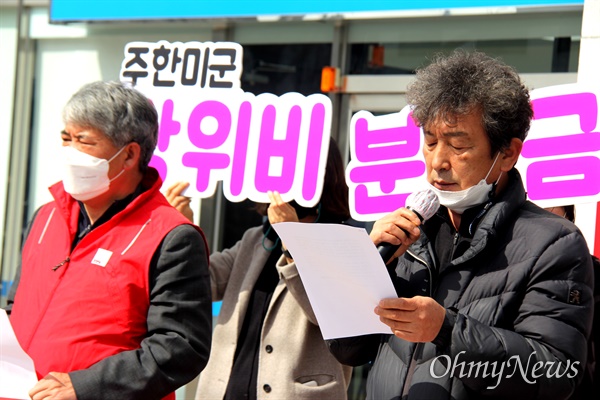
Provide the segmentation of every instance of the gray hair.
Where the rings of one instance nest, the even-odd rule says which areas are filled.
[[[119,82],[105,82],[99,81],[85,85],[70,98],[63,111],[63,121],[80,127],[97,129],[109,138],[114,145],[120,148],[132,142],[139,143],[141,150],[139,166],[141,171],[145,171],[151,158],[157,143],[158,133],[158,115],[154,106],[142,93]]]
[[[416,79],[409,87],[407,93],[407,101],[411,105],[414,119],[419,126],[426,126],[440,119],[451,125],[456,123],[456,118],[478,110],[482,112],[482,125],[489,138],[491,146],[491,158],[499,150],[509,146],[512,138],[517,138],[523,141],[527,135],[533,114],[528,90],[522,82],[516,70],[500,61],[480,52],[470,52],[458,49],[449,56],[437,55],[431,64],[417,71]]]

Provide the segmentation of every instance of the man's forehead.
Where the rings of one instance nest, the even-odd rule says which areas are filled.
[[[478,113],[473,112],[465,115],[455,115],[447,116],[443,118],[439,117],[434,120],[430,123],[423,126],[423,131],[425,135],[440,135],[446,137],[455,137],[470,136],[474,134],[480,133],[483,129],[480,116]]]
[[[423,133],[425,137],[434,137],[447,139],[458,138],[469,138],[477,134],[467,127],[452,125],[443,124],[439,125],[423,127]]]

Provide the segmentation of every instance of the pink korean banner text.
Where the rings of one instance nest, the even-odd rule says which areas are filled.
[[[247,199],[257,202],[269,202],[267,191],[279,191],[284,201],[294,200],[302,206],[311,207],[317,204],[321,196],[330,136],[332,112],[331,100],[323,94],[305,96],[298,93],[287,93],[281,96],[266,93],[255,96],[242,90],[240,84],[242,69],[242,47],[236,42],[174,42],[160,41],[156,43],[148,42],[133,42],[126,45],[120,75],[121,81],[128,82],[151,99],[159,114],[159,134],[157,148],[150,164],[159,171],[165,188],[178,181],[192,182],[185,196],[204,198],[213,196],[219,181],[223,182],[224,195],[229,201],[238,202]]]
[[[594,203],[600,201],[600,141],[599,112],[600,86],[569,84],[531,90],[534,118],[519,160],[516,165],[524,180],[529,199],[542,207],[549,207],[570,204]],[[351,160],[346,169],[346,180],[349,187],[351,212],[354,219],[361,221],[373,221],[404,205],[408,195],[422,187],[425,181],[425,163],[422,155],[423,135],[410,116],[410,108],[407,106],[398,113],[376,116],[366,111],[356,112],[351,121],[350,142]]]

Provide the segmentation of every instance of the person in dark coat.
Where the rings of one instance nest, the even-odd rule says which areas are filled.
[[[413,117],[424,132],[423,152],[427,168],[427,182],[443,204],[435,216],[423,223],[408,209],[400,208],[375,223],[370,235],[375,245],[383,242],[400,245],[388,267],[399,297],[381,300],[374,311],[390,329],[390,334],[337,339],[328,342],[331,351],[343,364],[356,365],[372,362],[367,384],[367,398],[375,400],[406,399],[473,399],[478,398],[567,399],[581,380],[586,361],[586,341],[590,333],[593,310],[593,282],[592,263],[584,237],[574,224],[556,216],[528,201],[521,177],[515,168],[533,113],[528,91],[513,68],[482,53],[458,50],[448,57],[441,56],[419,71],[407,94]]]

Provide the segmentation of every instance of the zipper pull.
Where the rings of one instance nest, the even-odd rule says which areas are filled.
[[[69,262],[70,262],[70,257],[68,256],[67,255],[66,259],[61,262],[52,268],[53,271],[55,271],[62,266]]]
[[[459,233],[457,231],[454,236],[453,244],[455,247],[460,237]]]
[[[483,216],[489,209],[492,205],[493,204],[491,200],[485,204],[485,205],[483,209],[478,213],[469,226],[468,230],[470,235],[473,236],[473,230],[476,225]]]

